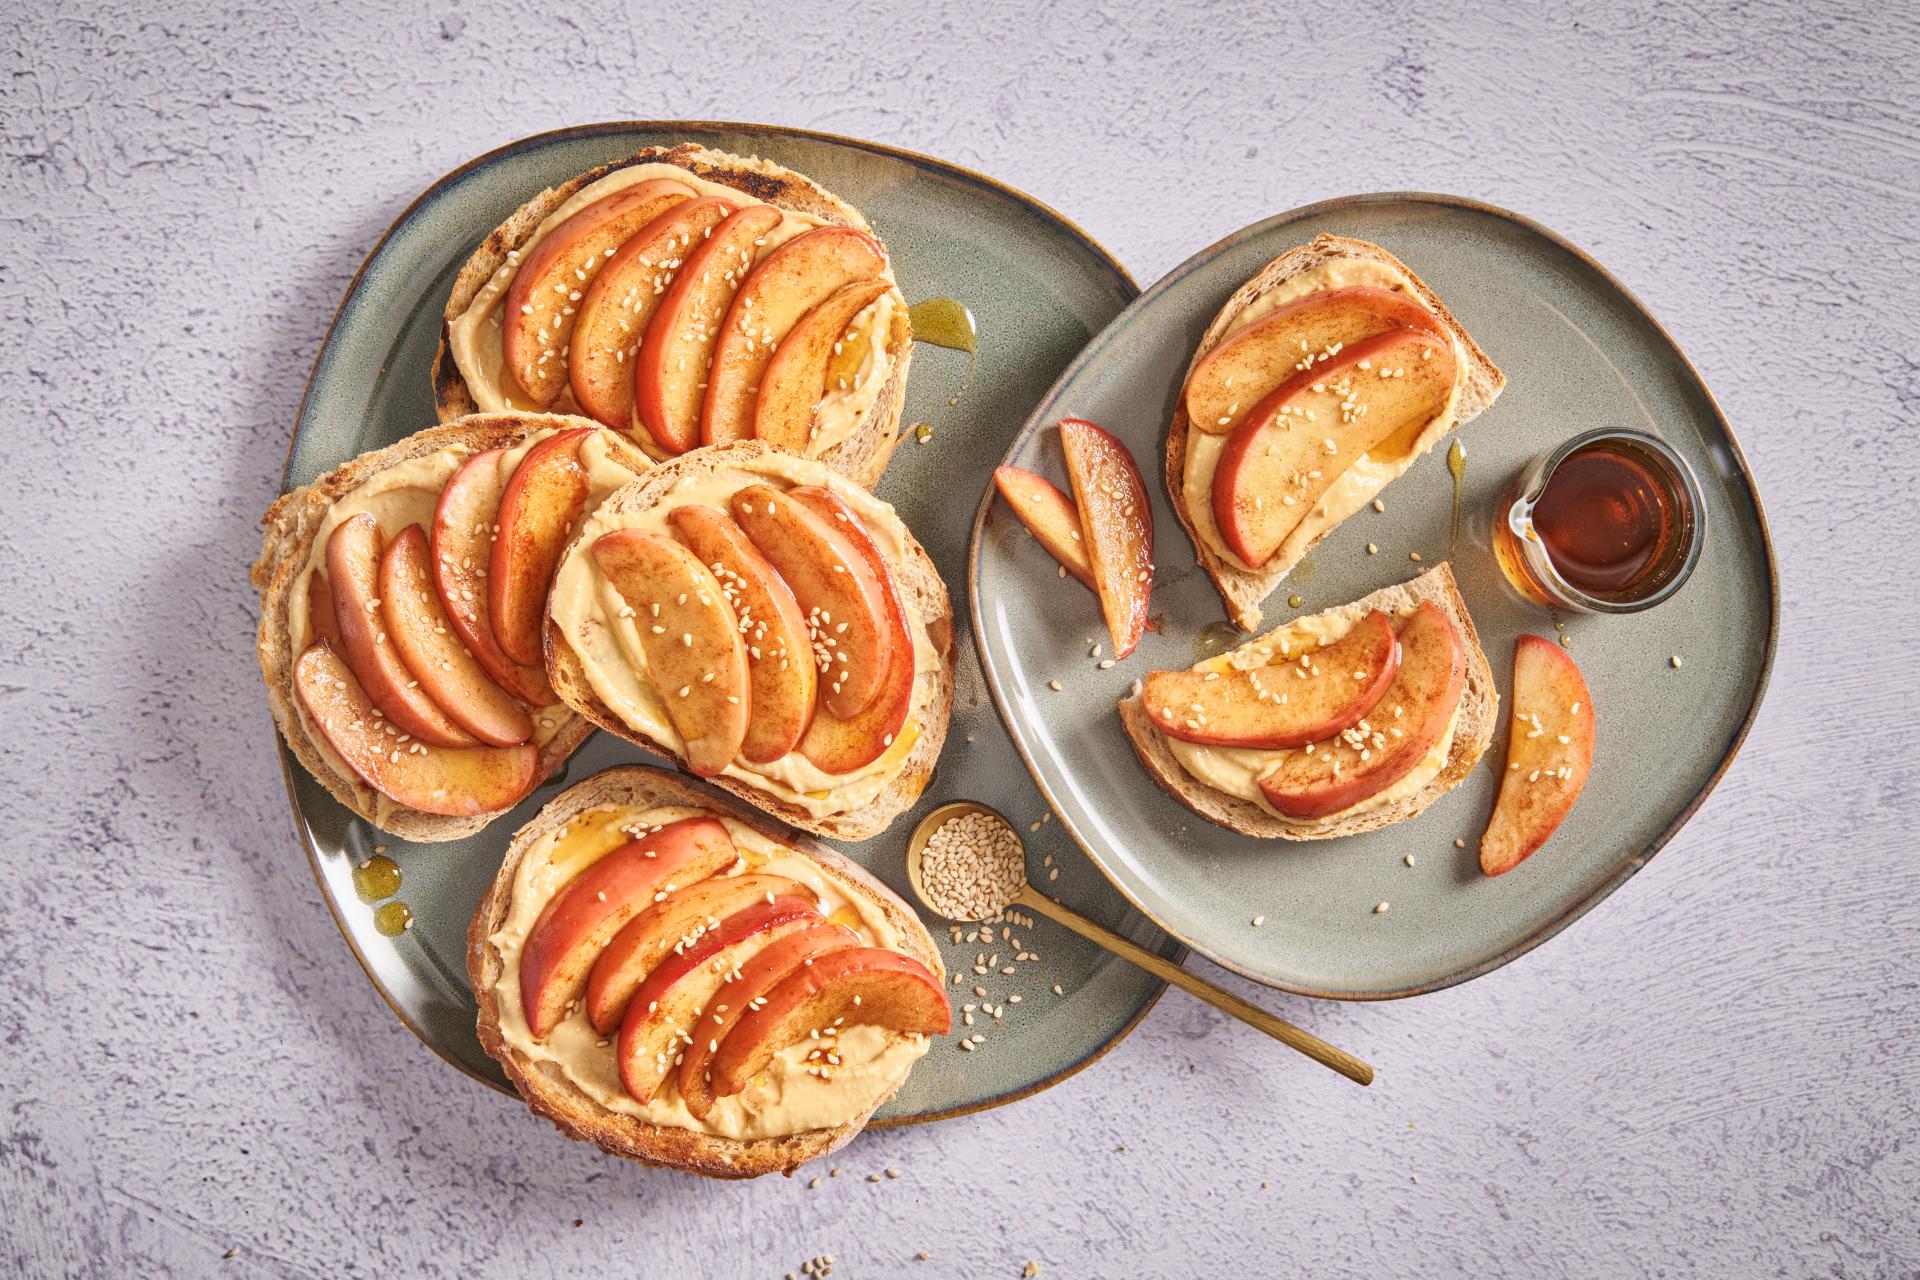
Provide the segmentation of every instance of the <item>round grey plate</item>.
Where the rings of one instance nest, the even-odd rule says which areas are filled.
[[[1073,224],[1024,195],[942,162],[838,137],[747,125],[643,121],[592,126],[536,136],[481,157],[432,186],[391,228],[350,287],[319,355],[294,434],[283,483],[305,484],[352,457],[435,423],[428,374],[451,281],[472,248],[523,201],[547,186],[642,147],[688,141],[786,163],[857,205],[886,241],[908,301],[948,295],[970,306],[980,326],[980,365],[969,386],[966,355],[922,345],[915,355],[905,420],[933,426],[929,444],[906,438],[880,488],[933,556],[962,612],[972,496],[985,484],[1015,425],[1077,351],[1138,293],[1125,271]],[[505,1078],[474,1037],[475,1006],[464,971],[465,929],[512,833],[560,789],[613,764],[642,759],[636,748],[599,734],[524,804],[475,838],[417,846],[385,836],[343,809],[282,750],[296,820],[324,895],[371,980],[404,1023],[454,1066],[503,1090]],[[929,1120],[1005,1103],[1047,1087],[1093,1061],[1133,1028],[1163,985],[1063,931],[1043,924],[1021,938],[1041,961],[979,979],[999,1002],[1018,992],[1002,1027],[981,1020],[988,1041],[966,1055],[941,1041],[881,1114],[880,1123]],[[1021,823],[1040,819],[1045,806],[989,704],[962,624],[953,723],[936,777],[915,810],[898,818],[887,835],[842,848],[905,896],[904,841],[923,809],[957,797],[984,800]],[[1044,881],[1048,853],[1063,870],[1049,887],[1076,908],[1165,955],[1184,952],[1107,885],[1055,823],[1026,836],[1033,874]],[[380,935],[352,883],[352,869],[380,845],[399,863],[415,926],[397,940]],[[977,950],[1012,952],[1008,945],[954,947],[938,932],[949,965],[970,970]]]
[[[1105,633],[1092,594],[1058,577],[1052,560],[989,490],[978,511],[970,582],[986,678],[1031,770],[1073,835],[1128,899],[1195,950],[1257,981],[1302,994],[1345,999],[1391,998],[1434,990],[1486,973],[1557,933],[1641,868],[1703,801],[1744,739],[1766,683],[1777,631],[1777,580],[1761,507],[1733,433],[1689,362],[1645,309],[1596,263],[1544,228],[1504,211],[1444,196],[1388,194],[1325,202],[1260,222],[1199,253],[1156,284],[1098,336],[1039,403],[1006,458],[1066,485],[1054,425],[1065,416],[1098,421],[1132,449],[1154,498],[1157,571],[1151,611],[1164,622],[1126,663],[1099,672],[1087,652]],[[1487,512],[1504,485],[1533,455],[1589,427],[1633,427],[1659,434],[1686,457],[1706,490],[1708,544],[1693,578],[1672,602],[1628,618],[1566,618],[1572,651],[1593,690],[1599,737],[1595,766],[1578,805],[1546,847],[1498,880],[1480,874],[1476,852],[1504,756],[1504,732],[1469,778],[1417,819],[1360,836],[1306,844],[1248,839],[1201,819],[1161,790],[1137,762],[1113,706],[1148,669],[1191,665],[1200,628],[1225,614],[1165,496],[1163,448],[1177,390],[1202,331],[1233,290],[1274,257],[1324,231],[1377,242],[1404,260],[1435,289],[1509,379],[1497,406],[1461,431],[1468,458],[1454,568],[1505,698],[1515,637],[1527,630],[1553,636],[1554,620],[1509,589],[1490,554]],[[1383,491],[1384,514],[1365,509],[1328,536],[1266,603],[1268,626],[1352,600],[1448,558],[1453,485],[1440,447]]]

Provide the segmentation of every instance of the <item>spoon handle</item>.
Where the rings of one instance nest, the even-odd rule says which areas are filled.
[[[1372,1083],[1374,1071],[1368,1064],[1296,1026],[1199,977],[1160,956],[1058,904],[1029,885],[1015,899],[1016,904],[1033,909],[1095,943],[1352,1080],[1364,1086]]]

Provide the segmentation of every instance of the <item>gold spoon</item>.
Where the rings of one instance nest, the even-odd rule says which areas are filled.
[[[1360,1084],[1369,1085],[1374,1078],[1371,1066],[1338,1048],[1066,908],[1037,891],[1024,875],[1024,845],[1012,823],[1006,823],[1022,853],[1022,885],[1009,904],[1038,912],[1108,950]],[[910,837],[907,850],[907,875],[918,900],[935,916],[951,920],[935,909],[922,879],[922,857],[931,835],[951,818],[980,813],[1005,823],[1005,817],[987,805],[961,800],[936,807],[923,818]]]

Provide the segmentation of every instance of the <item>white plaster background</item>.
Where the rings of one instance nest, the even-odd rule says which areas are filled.
[[[11,4],[0,103],[0,446],[0,835],[7,881],[0,895],[0,1270],[26,1275],[781,1275],[825,1251],[843,1275],[1042,1276],[1912,1276],[1920,1274],[1920,927],[1911,577],[1919,464],[1920,24],[1911,5],[1788,4],[1500,7],[1223,5],[1155,16],[1127,5],[547,6],[448,0],[433,5]],[[573,1144],[438,1062],[391,1018],[338,938],[292,840],[250,651],[255,599],[244,579],[308,367],[346,281],[394,214],[435,176],[509,139],[582,120],[676,116],[774,121],[876,138],[981,168],[1069,213],[1147,282],[1200,246],[1268,212],[1359,189],[1450,190],[1521,210],[1571,237],[1636,289],[1696,360],[1744,439],[1770,513],[1788,604],[1771,694],[1748,746],[1704,811],[1642,876],[1551,945],[1470,986],[1393,1006],[1339,1007],[1255,994],[1384,1067],[1363,1092],[1175,993],[1105,1062],[1044,1096],[969,1121],[864,1136],[821,1191],[777,1179],[730,1187],[628,1167]]]

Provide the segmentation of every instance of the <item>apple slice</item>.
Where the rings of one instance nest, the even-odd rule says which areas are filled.
[[[852,320],[893,287],[885,279],[870,279],[846,285],[812,308],[791,327],[767,364],[754,400],[753,436],[770,444],[804,454],[812,440],[815,409],[827,391],[829,368]]]
[[[703,1119],[710,1113],[715,1101],[709,1071],[711,1059],[738,1021],[782,981],[807,962],[828,952],[862,945],[860,937],[848,928],[821,921],[769,942],[718,989],[707,1004],[697,1032],[683,1050],[678,1083],[679,1094],[691,1114]]]
[[[537,242],[520,263],[507,292],[501,313],[504,366],[533,402],[543,407],[553,404],[567,384],[569,347],[580,301],[600,267],[625,243],[674,205],[692,198],[695,191],[681,183],[664,180],[642,181],[592,203],[559,224]]]
[[[1130,451],[1116,438],[1091,422],[1067,418],[1060,423],[1060,436],[1075,500],[1080,514],[1095,582],[1112,641],[1114,659],[1123,659],[1132,653],[1146,627],[1153,573],[1153,517],[1145,489]]]
[[[672,955],[681,954],[726,918],[759,902],[764,905],[790,899],[813,905],[818,897],[804,884],[784,877],[755,873],[699,879],[659,894],[618,931],[594,960],[585,990],[585,1007],[590,1021],[604,1036],[620,1026],[634,992]]]
[[[326,568],[343,655],[366,693],[400,732],[431,746],[457,747],[474,746],[479,742],[449,717],[423,689],[391,641],[383,615],[377,582],[382,536],[377,519],[364,511],[343,521],[328,538]]]
[[[812,656],[820,673],[821,699],[828,712],[845,719],[854,716],[871,704],[884,686],[895,638],[888,609],[885,584],[874,576],[855,538],[862,533],[763,483],[737,490],[729,504],[731,516],[791,588],[809,627]]]
[[[599,538],[590,549],[596,564],[632,610],[645,655],[647,672],[681,741],[688,770],[709,778],[722,772],[740,750],[748,727],[750,687],[745,648],[733,611],[718,580],[691,551],[666,536],[633,529],[618,529]]]
[[[635,408],[642,423],[659,446],[673,455],[700,445],[700,423],[716,336],[734,297],[754,265],[763,241],[780,224],[783,214],[772,206],[754,203],[730,215],[686,257],[659,304],[646,331],[635,376]]]
[[[558,702],[547,680],[543,665],[521,665],[509,658],[493,635],[488,604],[487,576],[498,519],[500,500],[507,478],[501,469],[506,450],[495,448],[473,455],[457,470],[439,495],[430,536],[433,578],[450,623],[461,642],[497,683],[529,706],[542,707]]]
[[[1016,516],[1034,535],[1044,548],[1070,573],[1090,589],[1098,590],[1086,546],[1080,514],[1070,498],[1040,476],[1017,467],[1003,466],[996,469],[994,476],[996,487]]]
[[[568,375],[574,399],[585,413],[610,428],[627,431],[634,425],[634,384],[642,337],[662,298],[684,260],[736,206],[724,200],[710,197],[684,201],[669,208],[625,243],[603,264],[579,302],[569,346]]]
[[[756,397],[769,362],[800,318],[848,284],[879,278],[887,268],[884,249],[868,235],[850,227],[830,225],[810,230],[780,245],[751,271],[733,299],[715,342],[701,418],[701,442],[711,444],[750,438],[754,433]]]
[[[736,862],[738,855],[727,828],[715,818],[701,816],[675,821],[607,853],[567,882],[546,904],[527,936],[518,961],[523,1011],[528,1027],[537,1040],[549,1035],[588,986],[589,976],[609,942],[628,922],[679,890],[690,890]]]
[[[579,458],[580,445],[591,432],[591,427],[560,432],[537,443],[525,454],[507,482],[499,504],[496,533],[488,560],[487,587],[492,629],[501,649],[515,662],[531,665],[543,662],[543,629],[546,599],[559,558],[574,523],[580,518],[589,495],[589,477]]]
[[[1221,536],[1233,553],[1253,567],[1263,566],[1342,474],[1373,447],[1405,430],[1427,422],[1443,409],[1453,388],[1455,366],[1451,345],[1423,330],[1403,329],[1355,344],[1286,383],[1255,407],[1231,436],[1217,464],[1212,483],[1212,505]]]
[[[1400,329],[1420,329],[1444,340],[1445,334],[1437,317],[1412,295],[1379,287],[1353,286],[1315,292],[1282,306],[1230,335],[1195,365],[1183,394],[1191,426],[1208,434],[1228,434],[1260,401],[1300,372],[1314,371],[1360,341]]]
[[[403,807],[445,816],[462,817],[505,810],[521,800],[537,782],[538,751],[531,744],[514,747],[431,748],[419,743],[400,744],[398,729],[380,719],[380,714],[345,662],[322,640],[309,647],[295,663],[293,684],[302,709],[328,746],[360,780]]]
[[[1289,817],[1318,818],[1337,813],[1384,790],[1411,772],[1445,733],[1457,707],[1464,685],[1464,646],[1452,622],[1434,603],[1423,602],[1399,632],[1400,664],[1392,683],[1368,716],[1338,736],[1289,754],[1258,782],[1262,793],[1275,810]]]
[[[1522,635],[1515,646],[1512,693],[1514,713],[1507,748],[1507,767],[1494,809],[1480,846],[1480,866],[1487,876],[1498,876],[1523,862],[1552,835],[1576,802],[1591,767],[1595,746],[1595,716],[1589,687],[1571,657],[1552,642],[1536,635]]]
[[[535,728],[525,710],[490,678],[484,668],[463,648],[449,626],[432,584],[427,536],[418,524],[408,526],[390,542],[380,562],[378,586],[382,612],[390,640],[421,687],[454,722],[480,740],[495,746],[511,746],[530,740]]]
[[[711,1059],[711,1089],[717,1098],[739,1093],[781,1050],[817,1032],[824,1037],[843,1025],[874,1025],[909,1034],[943,1035],[951,1028],[951,1008],[941,982],[923,964],[901,953],[879,948],[849,947],[813,957],[772,988],[760,1006],[745,1013]]]
[[[1332,644],[1288,662],[1256,669],[1160,671],[1150,673],[1144,681],[1143,704],[1154,724],[1171,738],[1210,745],[1263,749],[1290,749],[1336,736],[1359,722],[1375,708],[1399,670],[1399,647],[1389,616],[1374,609]]]
[[[338,623],[330,588],[324,571],[316,568],[308,577],[308,643],[325,641],[339,649],[340,641]]]
[[[806,619],[786,582],[755,548],[738,525],[720,511],[700,504],[674,508],[668,519],[677,534],[716,577],[735,616],[749,664],[748,723],[739,753],[748,761],[762,764],[782,758],[796,747],[814,715],[817,683]]]

